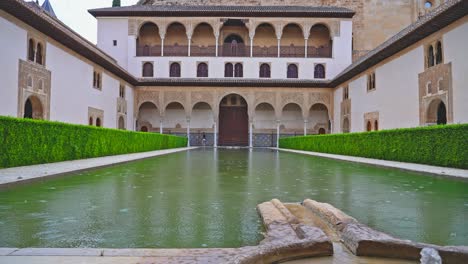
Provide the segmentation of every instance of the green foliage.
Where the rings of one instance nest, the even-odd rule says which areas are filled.
[[[136,132],[62,123],[38,120],[12,118],[10,117],[0,117],[0,168],[12,167],[80,159],[157,150],[164,149],[183,147],[187,146],[187,138],[149,133]]]
[[[113,0],[112,7],[120,7],[121,5],[121,1],[119,0]]]
[[[311,136],[288,138],[280,139],[280,147],[283,148],[336,154],[354,156],[377,159],[397,161],[432,165],[457,168],[468,169],[468,124],[456,125],[437,126],[403,129],[377,131],[373,132]]]

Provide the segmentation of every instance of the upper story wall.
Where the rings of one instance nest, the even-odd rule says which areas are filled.
[[[417,20],[419,16],[424,14],[437,6],[445,0],[430,0],[431,6],[426,8],[426,0],[369,0],[365,1],[357,0],[289,0],[285,1],[281,0],[231,0],[229,1],[223,0],[141,0],[137,4],[152,5],[250,5],[259,5],[263,6],[272,5],[285,5],[292,6],[296,5],[317,6],[332,6],[345,7],[355,11],[356,15],[353,18],[353,29],[354,35],[353,48],[356,57],[364,54],[373,49],[411,23]]]

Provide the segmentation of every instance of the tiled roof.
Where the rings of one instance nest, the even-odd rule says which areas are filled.
[[[117,7],[94,9],[88,11],[95,17],[118,16],[179,16],[205,16],[252,17],[339,17],[352,18],[355,12],[347,8],[327,6],[213,6],[209,5],[201,6],[171,5],[133,5],[135,6]]]

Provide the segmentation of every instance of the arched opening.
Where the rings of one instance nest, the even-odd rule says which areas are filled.
[[[342,132],[345,133],[349,133],[350,131],[350,125],[349,120],[348,118],[344,118],[342,128]]]
[[[434,50],[432,46],[433,45],[429,46],[428,51],[428,56],[427,54],[428,63],[427,61],[428,67],[430,67],[434,66]]]
[[[33,61],[34,63],[35,55],[35,43],[33,39],[29,39],[28,46],[28,59],[29,61]]]
[[[144,102],[144,103],[140,105],[137,118],[138,122],[137,130],[143,131],[146,132],[150,132],[153,127],[158,133],[159,131],[160,123],[161,119],[160,112],[156,105],[154,103],[150,102]],[[143,130],[144,127],[146,131]]]
[[[318,132],[319,136],[320,135],[326,134],[326,129],[324,128],[320,128]]]
[[[123,116],[120,116],[118,122],[118,128],[122,130],[125,130],[125,121]]]
[[[434,99],[429,105],[427,112],[427,118],[426,123],[429,124],[436,124],[440,125],[447,124],[447,111],[445,103],[442,100],[438,99]]]
[[[247,44],[249,37],[249,32],[243,20],[239,19],[228,19],[223,25],[220,31],[220,37],[221,43],[219,43],[222,47],[220,55],[226,57],[242,57],[250,55],[250,51]]]
[[[89,119],[89,123],[87,123],[91,126],[94,125],[93,118],[94,117],[90,117]]]
[[[231,94],[224,97],[223,98],[220,103],[219,118],[219,145],[226,146],[248,146],[248,106],[246,100],[242,96],[235,94]]]
[[[191,56],[216,56],[216,46],[215,48],[216,39],[214,35],[214,31],[210,25],[206,23],[200,23],[195,27],[191,41]]]
[[[225,66],[225,77],[233,77],[234,71],[234,67],[232,63],[226,63]]]
[[[371,121],[367,121],[366,130],[367,132],[372,131],[372,125]]]
[[[311,28],[310,33],[310,37],[308,41],[308,57],[324,57],[328,58],[332,57],[332,48],[333,44],[329,28],[323,24],[316,24]]]
[[[287,70],[287,78],[298,78],[298,66],[295,64],[289,64]]]
[[[153,64],[149,62],[145,62],[143,65],[142,74],[143,77],[153,77],[154,75],[154,71]],[[99,81],[99,74],[98,76],[98,83]]]
[[[302,29],[299,25],[293,23],[289,24],[283,28],[283,32],[281,40],[281,49],[280,51],[281,57],[305,57],[304,39],[304,35]]]
[[[172,64],[171,62],[170,69],[170,77],[181,77],[181,68],[180,63],[174,62]]]
[[[436,64],[441,64],[443,61],[443,56],[442,45],[440,41],[438,41],[436,47]]]
[[[285,105],[282,110],[282,116],[281,120],[284,127],[285,128],[280,131],[281,134],[292,135],[303,135],[304,129],[304,120],[301,107],[298,104],[294,103],[290,103],[286,105]]]
[[[38,98],[34,96],[30,96],[26,101],[24,107],[24,118],[37,119],[44,119],[43,107],[41,102]]]
[[[239,78],[243,77],[243,64],[241,63],[236,63],[235,65],[235,69],[234,76]]]
[[[36,63],[43,65],[43,48],[41,43],[39,43],[37,44],[36,57]]]
[[[174,134],[182,136],[186,136],[187,120],[187,116],[186,111],[184,107],[181,103],[177,102],[171,102],[166,106],[165,113],[165,128],[169,130],[169,134]]]
[[[318,65],[315,65],[314,70],[314,78],[319,79],[325,79],[326,74],[324,65],[320,64],[316,64]]]
[[[254,131],[253,145],[256,147],[274,147],[276,144],[276,132],[277,120],[274,108],[271,104],[267,103],[261,103],[256,106],[255,111],[254,119],[253,121]]]
[[[137,56],[161,56],[161,40],[158,26],[153,23],[149,22],[144,24],[140,28],[139,33],[137,39]]]
[[[97,127],[101,127],[102,126],[101,121],[102,120],[98,117],[97,119],[96,117],[96,125]]]
[[[264,64],[261,64],[259,71],[259,77],[262,78],[270,78],[271,76],[271,74],[270,65],[266,63],[262,63]]]
[[[164,56],[188,56],[188,40],[185,27],[182,23],[174,22],[168,26],[166,33],[164,47]]]
[[[197,77],[208,77],[208,65],[205,63],[199,63],[197,67]]]
[[[327,106],[321,103],[317,103],[313,105],[312,105],[309,111],[308,125],[309,127],[312,131],[311,131],[307,133],[313,134],[318,133],[319,128],[329,127],[329,115]]]
[[[143,126],[140,128],[141,133],[142,132],[148,132],[149,131],[148,128],[149,127]]]
[[[214,141],[214,114],[212,108],[208,103],[204,102],[198,102],[193,106],[192,111],[190,123],[191,136],[190,145],[193,146],[212,146]]]
[[[255,31],[253,54],[254,57],[278,57],[278,44],[275,29],[271,24],[265,23],[261,23],[263,24],[258,25]]]
[[[378,120],[375,120],[374,123],[374,130],[377,131],[379,130],[379,127]]]

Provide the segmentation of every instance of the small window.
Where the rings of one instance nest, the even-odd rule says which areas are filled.
[[[170,69],[170,77],[181,77],[181,67],[179,63],[175,62],[173,62],[172,64],[171,62]]]
[[[234,69],[232,68],[234,68],[232,63],[226,63],[225,66],[225,77],[233,77],[233,73]]]
[[[429,95],[432,94],[432,83],[430,82],[428,82],[426,86],[427,90],[427,94]]]
[[[430,1],[426,1],[424,5],[425,8],[428,9],[432,8],[433,7],[433,3]]]
[[[97,127],[101,127],[101,119],[100,118],[96,118],[96,125]]]
[[[379,130],[378,123],[378,122],[376,119],[374,122],[374,130],[377,131]]]
[[[260,78],[270,78],[271,76],[270,65],[266,63],[262,63],[264,64],[261,64],[260,68],[260,72],[259,74]]]
[[[287,70],[287,78],[298,78],[298,68],[296,64],[289,64]]]
[[[33,39],[29,39],[28,48],[28,59],[29,61],[33,61],[34,63],[35,55],[35,43]]]
[[[101,73],[100,73],[96,71],[94,71],[93,74],[93,88],[100,89],[101,89],[102,85]]]
[[[33,88],[33,80],[31,76],[28,76],[27,79],[27,87],[29,88]]]
[[[314,72],[314,78],[319,79],[325,79],[325,69],[324,65],[320,64],[316,64],[318,65],[315,65]]]
[[[372,131],[372,126],[371,121],[367,121],[367,124],[366,131],[370,132],[368,131]]]
[[[125,98],[125,87],[124,85],[120,85],[119,90],[119,97],[121,98]]]
[[[197,77],[208,77],[208,65],[205,63],[199,63],[197,69]]]
[[[38,88],[38,89],[42,91],[43,89],[44,91],[44,81],[42,79],[39,81]]]
[[[374,90],[376,89],[375,72],[373,72],[367,75],[367,90],[370,91]]]
[[[117,46],[117,40],[113,40],[113,46]]]
[[[43,48],[41,43],[39,43],[37,44],[36,57],[36,63],[39,63],[37,64],[43,65]]]
[[[344,87],[343,92],[343,100],[345,100],[349,99],[349,86],[345,86],[347,87]]]
[[[241,63],[236,63],[235,65],[235,69],[234,76],[237,77],[243,77],[243,64]]]
[[[443,57],[442,44],[439,40],[436,45],[436,63],[437,65],[443,63]]]
[[[143,65],[142,74],[143,77],[153,77],[154,75],[154,73],[153,64],[149,62],[145,62]]]
[[[427,58],[428,62],[427,63],[428,67],[430,67],[434,66],[434,50],[432,46],[432,45],[428,47],[428,51]]]

